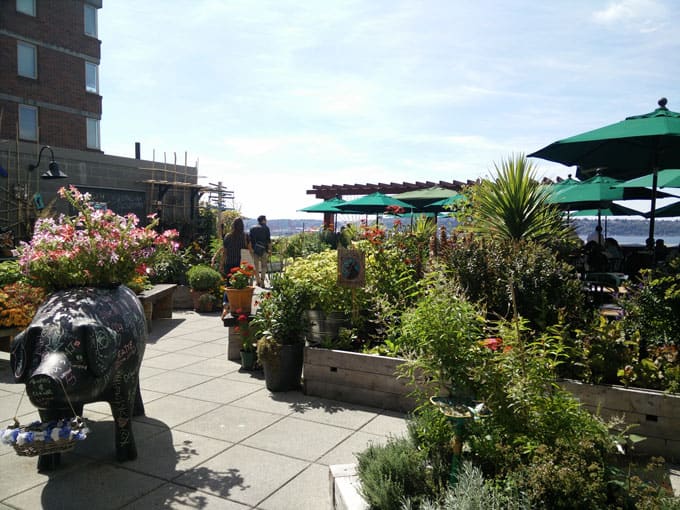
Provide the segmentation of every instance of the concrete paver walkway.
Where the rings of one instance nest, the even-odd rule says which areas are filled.
[[[146,416],[135,420],[134,428],[139,456],[134,462],[117,463],[114,458],[113,422],[107,403],[86,404],[84,414],[92,433],[62,458],[62,467],[51,473],[37,473],[35,458],[18,457],[10,446],[0,445],[0,508],[37,509],[201,508],[278,510],[331,508],[328,465],[355,462],[354,453],[363,450],[369,442],[384,442],[388,436],[406,435],[406,422],[402,414],[306,396],[300,392],[272,393],[266,390],[261,372],[242,372],[238,363],[226,359],[227,332],[217,314],[207,315],[175,310],[172,318],[155,321],[142,365],[141,384]],[[15,412],[22,424],[38,419],[37,412],[22,393],[24,385],[13,384],[7,353],[0,353],[0,428],[12,423]]]

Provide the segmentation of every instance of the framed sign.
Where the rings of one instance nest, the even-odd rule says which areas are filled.
[[[363,287],[365,284],[365,255],[362,251],[356,250],[352,250],[338,249],[338,285],[346,287]]]

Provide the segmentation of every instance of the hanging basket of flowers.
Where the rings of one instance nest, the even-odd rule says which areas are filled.
[[[37,421],[25,426],[20,425],[15,417],[14,424],[0,431],[0,440],[3,444],[12,445],[19,456],[33,456],[64,452],[72,449],[77,442],[85,439],[89,431],[83,419],[78,417],[47,422]]]

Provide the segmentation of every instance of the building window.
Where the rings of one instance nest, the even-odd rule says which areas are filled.
[[[87,118],[87,147],[93,149],[100,149],[100,123],[98,119],[91,118]]]
[[[94,64],[90,62],[85,62],[86,92],[98,93],[98,65]]]
[[[17,41],[17,57],[18,75],[35,79],[37,78],[37,51],[35,45]]]
[[[36,16],[36,4],[35,0],[16,0],[16,11],[25,14],[32,16]]]
[[[19,105],[19,138],[23,140],[37,141],[38,137],[38,111],[35,107],[24,105]]]
[[[88,4],[84,4],[84,28],[85,34],[92,37],[98,37],[97,22],[97,8]]]

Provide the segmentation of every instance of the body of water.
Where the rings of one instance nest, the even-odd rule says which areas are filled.
[[[646,236],[619,236],[613,235],[610,237],[614,237],[621,246],[644,246],[645,244]],[[663,239],[665,244],[669,248],[674,248],[679,246],[680,240],[680,236],[667,236],[665,237],[656,237]],[[587,236],[582,236],[582,238],[585,243]]]

